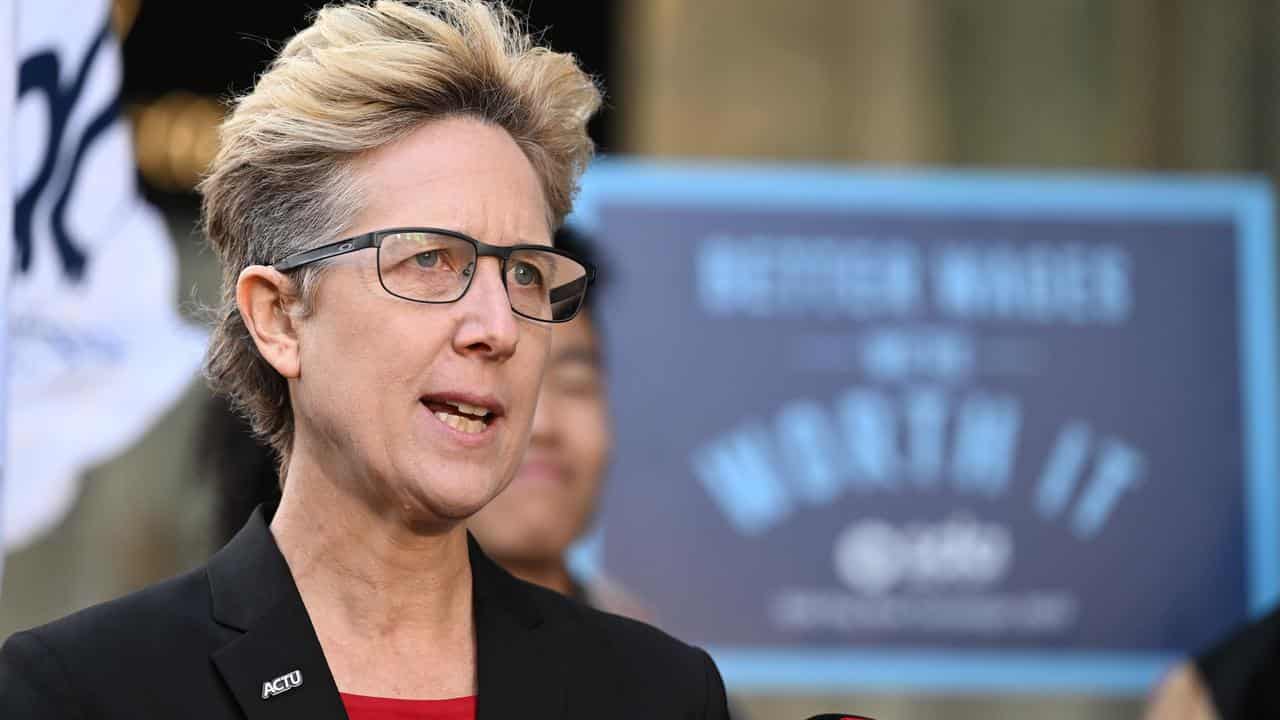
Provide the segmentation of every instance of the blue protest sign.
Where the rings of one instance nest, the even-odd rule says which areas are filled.
[[[1142,691],[1175,659],[1202,646],[1275,601],[1280,584],[1276,511],[1274,294],[1271,196],[1265,184],[1249,180],[870,173],[606,162],[588,173],[575,220],[598,234],[613,272],[602,315],[617,423],[617,455],[601,520],[603,569],[655,612],[658,624],[713,651],[731,688],[877,688]]]

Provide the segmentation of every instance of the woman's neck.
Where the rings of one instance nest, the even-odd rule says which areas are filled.
[[[461,523],[444,524],[430,532],[408,527],[400,517],[382,514],[297,458],[291,461],[280,505],[271,523],[272,532],[292,574],[340,689],[345,692],[398,697],[452,697],[474,693],[474,630],[471,573],[465,529]],[[420,672],[405,674],[396,665],[412,659]],[[438,664],[423,654],[441,656]]]

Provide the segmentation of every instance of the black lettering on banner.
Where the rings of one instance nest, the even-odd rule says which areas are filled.
[[[64,273],[73,282],[82,281],[89,259],[84,249],[85,243],[75,241],[67,227],[67,211],[71,192],[88,149],[119,119],[119,99],[117,95],[90,121],[78,139],[65,137],[68,121],[85,90],[85,85],[94,61],[110,34],[109,25],[104,23],[87,50],[71,84],[63,88],[59,82],[61,63],[56,51],[41,52],[24,59],[19,68],[18,102],[29,92],[45,94],[49,109],[49,129],[38,172],[30,186],[20,190],[15,207],[14,226],[16,247],[15,268],[18,273],[28,273],[33,259],[33,230],[35,209],[40,198],[48,191],[56,193],[50,223],[54,245]],[[50,187],[66,143],[74,143],[67,171],[58,187]]]

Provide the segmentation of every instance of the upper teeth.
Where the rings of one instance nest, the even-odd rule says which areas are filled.
[[[448,402],[463,413],[480,417],[484,417],[488,415],[490,411],[486,408],[459,402]]]

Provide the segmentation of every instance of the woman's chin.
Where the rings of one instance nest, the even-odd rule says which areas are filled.
[[[416,486],[401,494],[403,499],[399,508],[407,521],[414,525],[435,524],[454,524],[467,520],[486,506],[498,494],[498,489],[491,483],[477,481],[469,484],[451,483],[433,483],[428,486]]]

